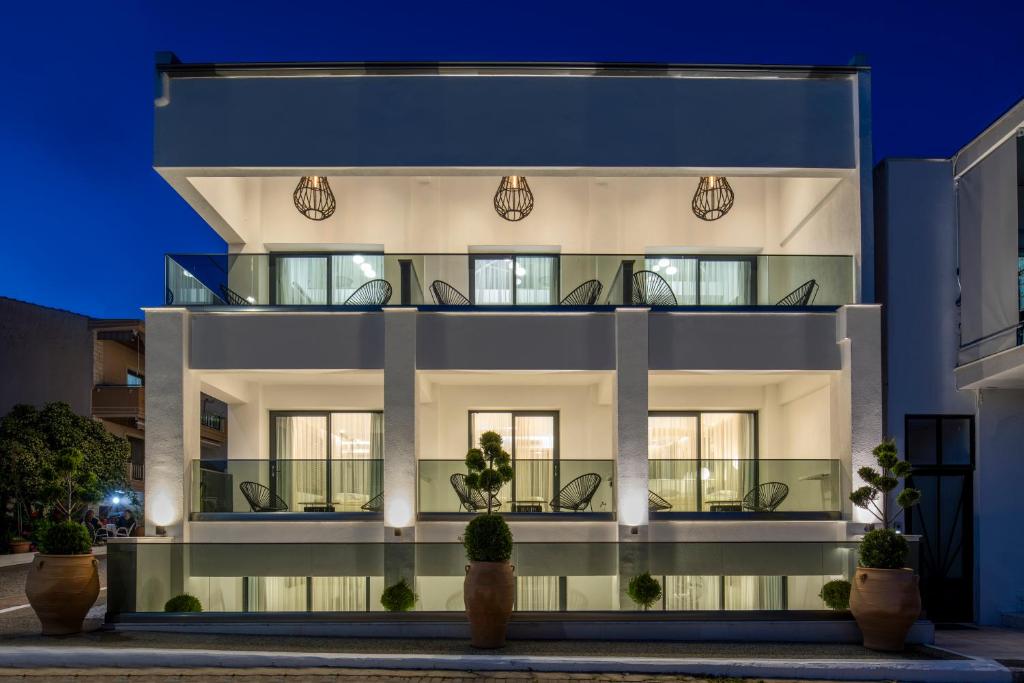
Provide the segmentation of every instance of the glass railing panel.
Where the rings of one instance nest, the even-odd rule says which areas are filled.
[[[665,460],[649,460],[649,489],[673,507],[665,512],[821,512],[840,513],[841,468],[839,460],[776,459],[694,460]]]
[[[202,513],[296,512],[378,512],[371,503],[382,491],[383,462],[379,459],[355,460],[265,460],[227,459],[223,460],[194,460],[192,475],[192,511]]]
[[[614,464],[612,460],[540,459],[533,460],[517,459],[514,464],[514,479],[503,486],[496,496],[502,513],[554,513],[553,500],[562,512],[571,511],[561,506],[574,506],[579,511],[614,512],[613,478]],[[451,513],[468,511],[463,502],[464,491],[455,490],[462,482],[451,483],[453,475],[464,475],[468,472],[463,460],[419,460],[419,511],[426,513]],[[469,495],[471,509],[481,504],[475,496]]]
[[[852,256],[815,255],[762,255],[757,257],[757,304],[771,307],[813,280],[813,293],[808,305],[836,306],[855,303],[855,264]]]

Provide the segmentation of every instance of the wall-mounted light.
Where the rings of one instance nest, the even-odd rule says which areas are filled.
[[[293,194],[293,201],[296,208],[302,215],[311,220],[318,221],[328,218],[333,214],[336,208],[336,201],[326,176],[304,176],[300,180]]]
[[[534,207],[534,197],[525,176],[513,176],[503,176],[494,196],[494,207],[499,216],[509,221],[515,222],[523,219],[531,213]]]
[[[699,218],[706,221],[718,220],[727,214],[733,206],[735,195],[726,178],[722,176],[706,176],[701,178],[691,204],[694,214]]]
[[[409,502],[396,496],[389,498],[385,497],[385,509],[384,514],[386,526],[398,529],[408,527],[412,525],[412,508]]]

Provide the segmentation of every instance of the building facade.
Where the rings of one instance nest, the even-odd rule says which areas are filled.
[[[1021,368],[1021,325],[1024,297],[1024,237],[1024,103],[1019,103],[950,159],[887,159],[875,170],[879,300],[884,304],[887,373],[886,432],[894,437],[916,469],[912,482],[924,492],[923,503],[907,521],[908,531],[921,535],[922,593],[936,620],[999,624],[1003,614],[1024,611],[1024,580],[1018,568],[1023,559],[1020,529],[1015,528],[1016,484],[1024,474],[1024,463],[1018,451],[1024,431],[1024,381]]]
[[[227,243],[226,253],[167,255],[165,305],[147,309],[147,531],[164,542],[117,546],[136,582],[111,591],[111,613],[158,611],[174,592],[192,592],[214,613],[379,611],[379,591],[402,576],[415,583],[421,611],[460,611],[464,559],[458,536],[481,502],[462,482],[465,455],[485,430],[498,431],[513,460],[515,479],[497,496],[516,539],[517,611],[630,610],[624,586],[643,570],[663,577],[665,611],[824,610],[818,593],[824,581],[849,575],[856,537],[871,520],[847,499],[883,434],[881,316],[875,293],[868,70],[861,68],[624,67],[597,65],[189,65],[167,57],[157,68],[154,167]],[[223,402],[233,431],[222,458],[202,456],[202,396]]]

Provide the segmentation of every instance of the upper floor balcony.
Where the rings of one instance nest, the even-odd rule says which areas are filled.
[[[511,250],[499,252],[393,254],[379,252],[325,251],[230,254],[176,254],[165,257],[166,305],[210,307],[279,307],[299,309],[394,306],[515,307],[520,309],[560,307],[649,306],[718,309],[747,309],[761,307],[831,308],[856,302],[857,287],[854,256],[822,255],[651,252],[644,254],[573,254]]]

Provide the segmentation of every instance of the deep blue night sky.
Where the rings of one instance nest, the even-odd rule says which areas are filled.
[[[138,318],[140,306],[161,304],[164,252],[224,250],[223,242],[152,169],[153,56],[157,50],[173,50],[184,62],[333,60],[530,61],[635,61],[700,63],[845,64],[859,52],[873,68],[873,126],[875,161],[888,156],[949,156],[1024,95],[1024,2],[745,2],[629,2],[603,6],[601,2],[339,3],[94,0],[89,2],[5,3],[0,14],[0,158],[3,246],[0,250],[0,294],[97,316]]]

